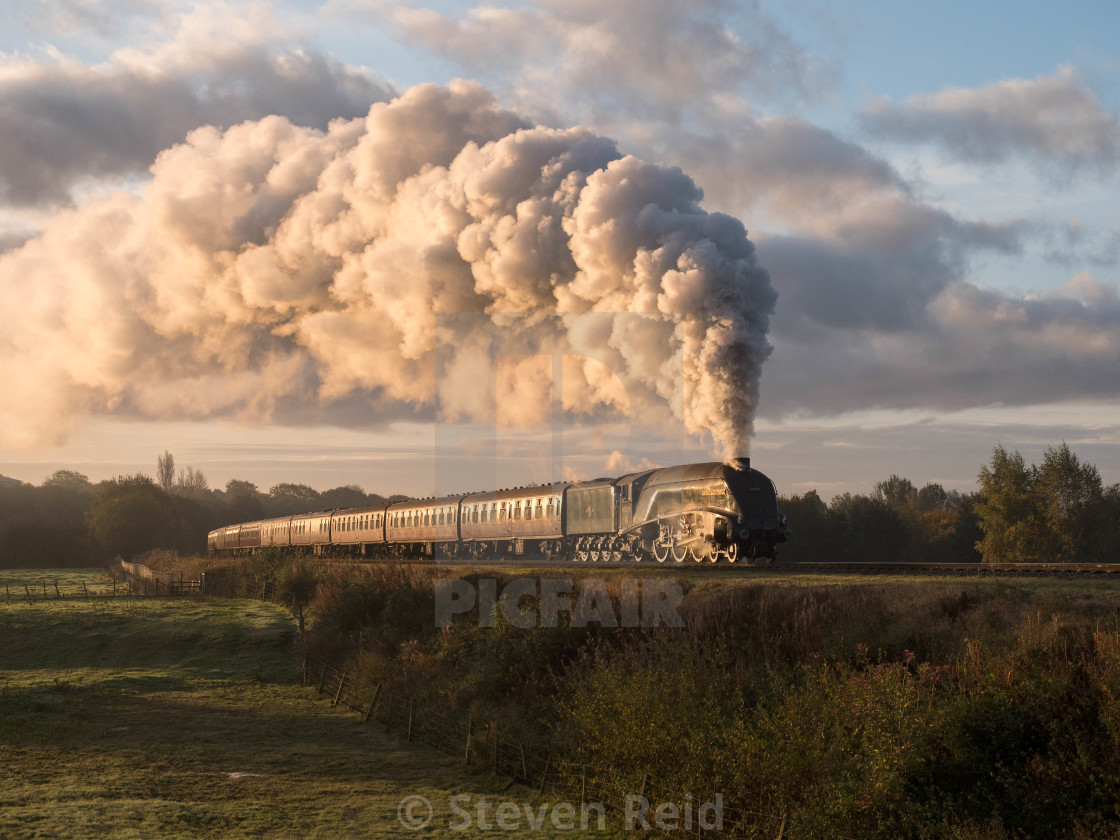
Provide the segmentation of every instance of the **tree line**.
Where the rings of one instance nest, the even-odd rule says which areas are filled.
[[[1096,467],[1079,459],[1066,443],[1046,449],[1041,464],[1028,465],[1021,454],[999,445],[978,473],[978,489],[970,494],[947,490],[936,482],[917,487],[908,479],[893,474],[866,495],[840,494],[826,504],[814,490],[781,499],[781,507],[791,525],[794,537],[779,550],[784,561],[913,562],[1120,562],[1120,484],[1105,486]]]
[[[203,471],[189,466],[177,470],[172,453],[166,452],[158,458],[155,478],[143,473],[119,476],[95,484],[78,471],[58,470],[38,486],[14,481],[0,482],[0,568],[78,567],[100,564],[118,556],[128,559],[153,549],[168,549],[185,554],[205,553],[208,532],[227,524],[327,509],[374,504],[407,498],[402,496],[383,497],[351,484],[320,492],[305,484],[278,483],[264,493],[251,481],[233,479],[222,489],[211,489]]]
[[[996,446],[989,463],[980,466],[977,491],[964,494],[931,482],[917,488],[909,479],[894,475],[877,483],[870,494],[841,493],[826,504],[815,490],[780,500],[793,532],[793,538],[779,550],[782,561],[921,562],[1120,562],[1120,485],[1105,486],[1096,467],[1080,460],[1065,443],[1046,450],[1041,465],[1028,465],[1020,453]],[[158,458],[155,478],[142,473],[120,476],[95,484],[76,471],[59,470],[38,486],[17,482],[0,483],[0,567],[15,568],[86,566],[159,548],[186,553],[205,553],[207,532],[223,525],[319,510],[361,506],[405,499],[397,495],[386,498],[350,484],[319,492],[305,484],[278,483],[264,493],[251,481],[233,479],[222,489],[211,489],[203,472],[190,466],[178,469],[170,452]]]

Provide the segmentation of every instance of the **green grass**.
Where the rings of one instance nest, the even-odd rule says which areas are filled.
[[[310,688],[296,684],[292,620],[285,610],[259,602],[107,598],[103,599],[0,603],[0,838],[360,838],[445,836],[451,819],[450,798],[459,793],[493,801],[535,799],[530,793],[487,775],[469,774],[454,760],[417,745],[406,745],[350,712],[333,708]],[[436,808],[432,824],[423,831],[405,830],[397,820],[397,804],[408,795],[424,795]],[[16,572],[9,579],[34,581],[36,573]],[[539,836],[583,836],[580,832],[541,832]],[[470,829],[455,836],[482,836]]]
[[[33,600],[50,599],[80,597],[113,594],[114,584],[105,568],[62,568],[58,569],[0,569],[0,603],[5,603],[26,600],[28,592]]]

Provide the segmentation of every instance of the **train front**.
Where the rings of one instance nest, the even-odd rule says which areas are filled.
[[[751,468],[749,458],[739,458],[722,465],[723,478],[737,505],[739,516],[734,519],[727,519],[724,526],[732,531],[723,538],[738,545],[741,553],[749,557],[772,559],[776,553],[776,545],[786,541],[791,534],[785,516],[779,514],[776,489],[772,481],[764,474]]]

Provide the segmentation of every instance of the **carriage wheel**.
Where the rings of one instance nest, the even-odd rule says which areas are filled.
[[[723,553],[725,554],[729,563],[735,563],[739,557],[740,551],[738,542],[731,542],[726,548]]]
[[[669,546],[659,541],[656,541],[653,546],[653,554],[658,563],[664,563],[668,559],[670,552]]]

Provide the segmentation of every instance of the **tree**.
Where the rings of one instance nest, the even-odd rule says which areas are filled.
[[[312,511],[320,507],[319,493],[305,484],[281,483],[272,487],[269,492],[269,511],[271,515],[285,515]]]
[[[231,479],[226,486],[226,502],[230,509],[233,517],[232,521],[246,521],[263,518],[264,514],[261,495],[255,483],[243,480]]]
[[[984,536],[976,545],[984,562],[1018,562],[1038,559],[1040,543],[1045,540],[1034,483],[1033,467],[1028,468],[1019,452],[1009,452],[1000,444],[994,450],[990,464],[982,466],[978,475],[979,493],[976,505],[979,526]]]
[[[149,476],[138,474],[111,479],[99,485],[97,499],[86,514],[90,529],[97,544],[106,557],[120,556],[127,559],[154,548],[173,548],[178,538],[179,522],[171,499]]]
[[[174,456],[167,450],[157,459],[157,479],[159,484],[166,493],[171,494],[174,485],[175,473],[175,461]]]
[[[315,566],[309,563],[303,558],[298,558],[283,571],[278,582],[278,595],[283,602],[288,603],[298,619],[299,633],[303,635],[305,628],[304,612],[315,596],[319,581]]]
[[[202,471],[189,465],[185,470],[181,468],[175,483],[174,490],[176,494],[197,500],[201,499],[206,496],[209,490],[208,482]]]
[[[320,496],[318,501],[321,506],[326,509],[353,507],[369,504],[370,500],[360,486],[354,485],[346,485],[323,492]]]
[[[985,562],[1067,562],[1096,559],[1108,553],[1113,507],[1111,489],[1106,490],[1095,466],[1081,462],[1064,441],[1059,447],[1048,447],[1041,466],[1026,466],[1019,452],[1009,453],[1000,445],[994,451],[991,464],[982,467],[979,476],[980,488],[975,508],[984,537],[976,544]]]
[[[874,491],[874,498],[882,501],[896,510],[912,509],[916,505],[917,491],[912,482],[908,479],[892,474],[889,478],[876,484]]]
[[[867,562],[893,562],[904,558],[904,551],[909,537],[906,523],[899,511],[889,505],[881,498],[846,493],[833,498],[829,510],[838,527],[839,534],[834,547],[834,554],[827,559]]]
[[[1054,562],[1097,559],[1102,551],[1106,519],[1105,492],[1099,472],[1095,466],[1082,463],[1064,441],[1058,448],[1049,447],[1035,475],[1035,489],[1041,514],[1047,530],[1047,553]]]
[[[75,471],[67,470],[58,470],[44,481],[42,487],[78,493],[86,495],[94,495],[96,491],[86,475]]]
[[[801,495],[780,499],[780,509],[787,518],[793,531],[793,539],[779,550],[782,561],[799,562],[819,562],[835,558],[836,547],[841,537],[840,529],[834,521],[827,506],[816,491],[812,489]]]
[[[928,483],[916,492],[916,507],[922,511],[928,511],[943,510],[950,506],[949,494],[940,483]]]

